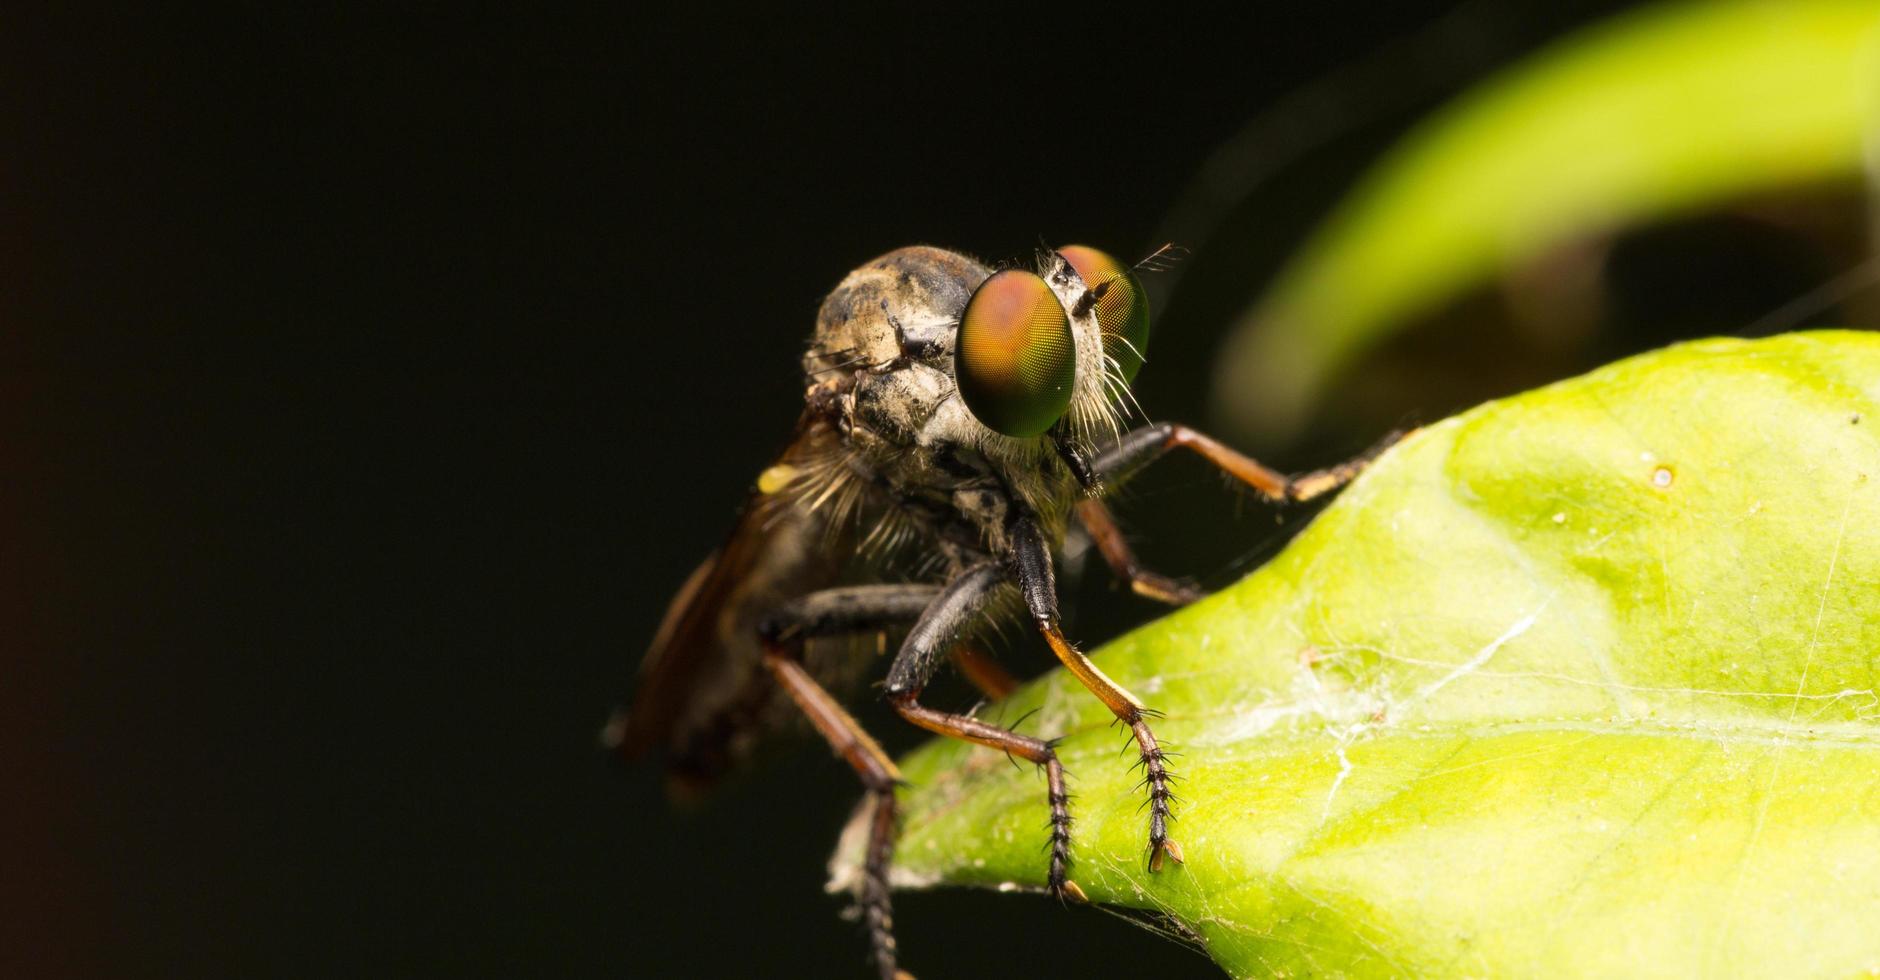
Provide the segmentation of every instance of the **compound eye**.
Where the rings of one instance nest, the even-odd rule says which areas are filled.
[[[1105,352],[1120,367],[1125,383],[1132,382],[1144,360],[1150,333],[1148,301],[1140,282],[1128,269],[1106,253],[1086,246],[1067,246],[1058,252],[1078,273],[1089,289],[1100,292],[1095,304],[1095,313],[1103,335]]]
[[[963,313],[957,337],[955,372],[958,388],[970,411],[985,425],[1010,437],[1025,438],[1041,435],[1064,414],[1072,398],[1075,369],[1074,341],[1067,315],[1049,286],[1036,274],[1010,268],[993,274],[974,292]]]

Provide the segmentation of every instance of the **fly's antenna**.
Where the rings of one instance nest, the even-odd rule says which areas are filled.
[[[1140,260],[1131,267],[1131,272],[1166,272],[1172,270],[1174,266],[1191,255],[1191,251],[1185,247],[1172,243],[1164,243],[1147,256]]]

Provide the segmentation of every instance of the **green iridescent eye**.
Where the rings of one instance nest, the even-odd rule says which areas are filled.
[[[1057,251],[1078,273],[1090,290],[1101,290],[1095,304],[1096,317],[1103,334],[1105,352],[1119,366],[1125,382],[1132,382],[1144,361],[1150,333],[1149,309],[1146,295],[1139,281],[1129,269],[1104,252],[1085,246],[1068,246]]]
[[[970,411],[985,425],[1008,436],[1027,438],[1042,434],[1064,414],[1071,401],[1075,371],[1074,341],[1067,315],[1050,287],[1038,275],[1012,268],[993,274],[976,290],[965,308],[957,335],[955,370],[957,386]]]

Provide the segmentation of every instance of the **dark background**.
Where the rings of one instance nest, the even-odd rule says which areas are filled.
[[[794,362],[822,294],[854,265],[902,243],[935,242],[996,259],[1079,240],[1131,257],[1149,251],[1203,160],[1264,113],[1283,165],[1223,216],[1242,231],[1229,242],[1184,241],[1217,285],[1167,295],[1139,395],[1155,415],[1203,422],[1206,370],[1223,323],[1386,139],[1456,88],[1617,3],[1262,3],[1225,17],[1166,4],[1030,18],[950,7],[809,17],[788,11],[423,13],[6,16],[0,78],[13,134],[0,147],[0,445],[6,451],[0,758],[7,763],[0,970],[10,976],[864,976],[864,942],[821,889],[823,862],[856,795],[851,775],[814,745],[781,756],[694,814],[669,810],[652,771],[615,768],[594,746],[672,590],[724,532],[749,482],[786,437],[802,393]],[[958,892],[902,896],[897,914],[908,966],[927,977],[1152,972],[1158,977],[1215,975],[1205,960],[1113,918],[1032,898]],[[1156,562],[1220,586],[1275,547],[1286,531],[1263,509],[1238,507],[1201,468],[1173,463],[1140,490],[1128,517]],[[1077,629],[1093,643],[1155,610],[1086,581]],[[1282,465],[1318,465],[1366,439],[1283,453]],[[1271,115],[1289,93],[1325,77],[1319,101]],[[1409,407],[1425,419],[1457,407],[1453,397]],[[914,741],[875,712],[867,717],[902,747]]]

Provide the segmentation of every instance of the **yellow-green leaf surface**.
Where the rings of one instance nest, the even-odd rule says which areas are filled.
[[[1146,872],[1141,790],[1107,712],[1059,670],[991,711],[1062,742],[1076,800],[1075,880],[1096,901],[1162,911],[1195,931],[1218,963],[1237,976],[1853,976],[1880,969],[1880,336],[1834,332],[1685,344],[1476,410],[1419,431],[1379,460],[1275,560],[1235,586],[1107,645],[1096,661],[1165,716],[1155,727],[1179,753],[1181,866]],[[1044,783],[993,751],[941,741],[904,760],[906,817],[897,859],[900,884],[1041,885],[1045,869]]]
[[[1880,103],[1880,0],[1731,0],[1654,7],[1607,23],[1557,45],[1487,83],[1424,125],[1379,164],[1233,331],[1216,380],[1217,407],[1237,429],[1275,436],[1296,429],[1322,386],[1378,336],[1489,275],[1575,238],[1773,188],[1858,177]]]

